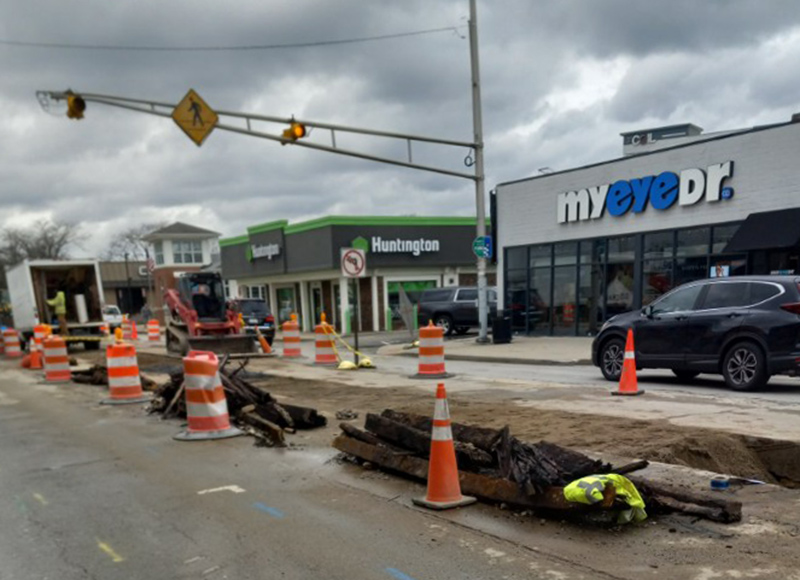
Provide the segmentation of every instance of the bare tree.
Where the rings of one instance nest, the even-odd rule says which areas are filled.
[[[14,265],[26,259],[68,259],[70,247],[75,246],[80,247],[81,243],[86,240],[86,235],[82,234],[79,225],[67,222],[47,220],[39,220],[30,226],[23,228],[7,228],[0,232],[0,285],[5,285],[5,267]]]
[[[149,233],[165,226],[167,222],[158,222],[154,223],[143,224],[129,228],[120,232],[114,236],[108,249],[102,256],[104,260],[119,260],[124,259],[126,253],[130,260],[145,260],[147,244],[142,238]]]

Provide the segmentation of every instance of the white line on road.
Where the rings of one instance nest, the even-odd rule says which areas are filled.
[[[202,490],[197,492],[198,495],[202,495],[210,493],[214,493],[224,491],[229,491],[233,493],[244,493],[246,490],[236,485],[231,485],[227,486]]]

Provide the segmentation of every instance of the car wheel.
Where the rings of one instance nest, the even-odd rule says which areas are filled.
[[[621,376],[624,360],[624,344],[621,338],[612,338],[604,343],[601,350],[599,359],[601,372],[606,379],[610,381],[619,381]]]
[[[672,372],[679,380],[684,381],[690,381],[696,378],[700,373],[696,371],[684,370],[677,370],[673,369]]]
[[[453,333],[454,330],[452,318],[448,315],[439,315],[435,318],[434,323],[435,325],[443,329],[444,335],[449,336]]]
[[[730,388],[739,391],[746,391],[759,389],[765,385],[769,378],[766,371],[766,361],[763,353],[757,345],[751,342],[741,342],[732,346],[728,351],[723,362],[722,373],[726,383]]]

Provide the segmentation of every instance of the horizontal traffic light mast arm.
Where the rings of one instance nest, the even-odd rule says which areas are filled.
[[[476,175],[416,163],[411,160],[411,142],[421,142],[449,146],[462,147],[472,150],[476,149],[474,143],[361,128],[282,117],[217,110],[216,115],[246,120],[247,128],[217,122],[216,129],[228,131],[297,146],[399,166],[413,168],[466,179],[475,180]],[[359,134],[408,141],[409,161],[403,161],[336,147],[335,132]],[[80,95],[86,103],[92,102],[162,117],[169,118],[176,104],[162,102],[90,93],[75,93]],[[332,145],[328,146],[302,140],[293,140],[283,137],[253,130],[250,121],[268,122],[286,125],[296,122],[305,126],[331,131]],[[66,100],[69,93],[62,91],[38,91],[37,96],[41,102],[43,99]]]

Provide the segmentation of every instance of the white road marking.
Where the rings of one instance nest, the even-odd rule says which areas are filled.
[[[229,491],[233,493],[244,493],[246,490],[236,485],[231,485],[227,486],[202,490],[197,492],[198,495],[202,495],[210,493],[214,493],[224,491]]]

